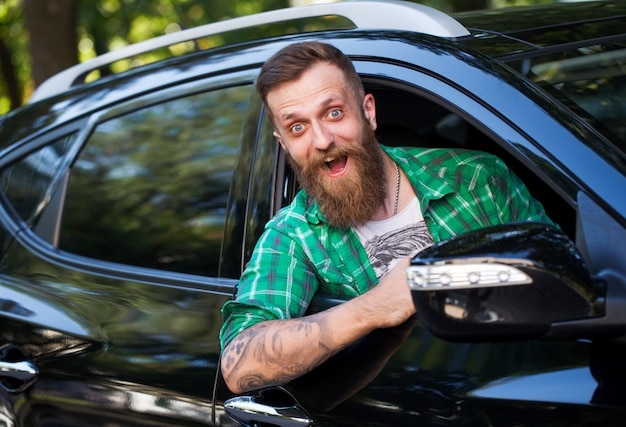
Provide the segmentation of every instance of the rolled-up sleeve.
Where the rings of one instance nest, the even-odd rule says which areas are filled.
[[[318,287],[318,279],[305,256],[301,244],[288,235],[269,226],[259,240],[251,258],[239,282],[236,298],[223,306],[222,313],[224,321],[220,335],[222,349],[240,332],[262,321],[300,317],[304,315]]]

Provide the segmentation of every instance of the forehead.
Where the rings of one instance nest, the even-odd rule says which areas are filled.
[[[268,93],[267,102],[269,109],[278,120],[282,120],[297,113],[334,102],[343,102],[348,103],[354,97],[341,70],[337,67],[328,63],[316,63],[294,81],[283,83]]]

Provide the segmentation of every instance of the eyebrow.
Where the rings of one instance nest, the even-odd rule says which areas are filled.
[[[323,108],[328,108],[326,107],[335,103],[339,102],[343,104],[346,104],[345,98],[341,96],[332,96],[327,98],[319,104]],[[299,115],[300,114],[296,111],[297,112],[291,112],[285,115],[286,116],[281,116],[279,117],[281,122],[284,122],[289,120]]]

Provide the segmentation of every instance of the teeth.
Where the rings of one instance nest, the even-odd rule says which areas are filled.
[[[333,161],[334,159],[334,157],[325,157],[324,160],[325,163],[328,163]]]

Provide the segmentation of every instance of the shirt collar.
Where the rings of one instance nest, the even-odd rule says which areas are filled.
[[[455,192],[454,188],[445,180],[439,176],[427,165],[413,155],[410,151],[419,150],[422,152],[428,148],[418,149],[409,149],[401,147],[389,147],[381,145],[381,147],[398,165],[403,171],[409,180],[413,188],[420,203],[422,211],[425,211],[431,201],[440,199],[447,195]]]

